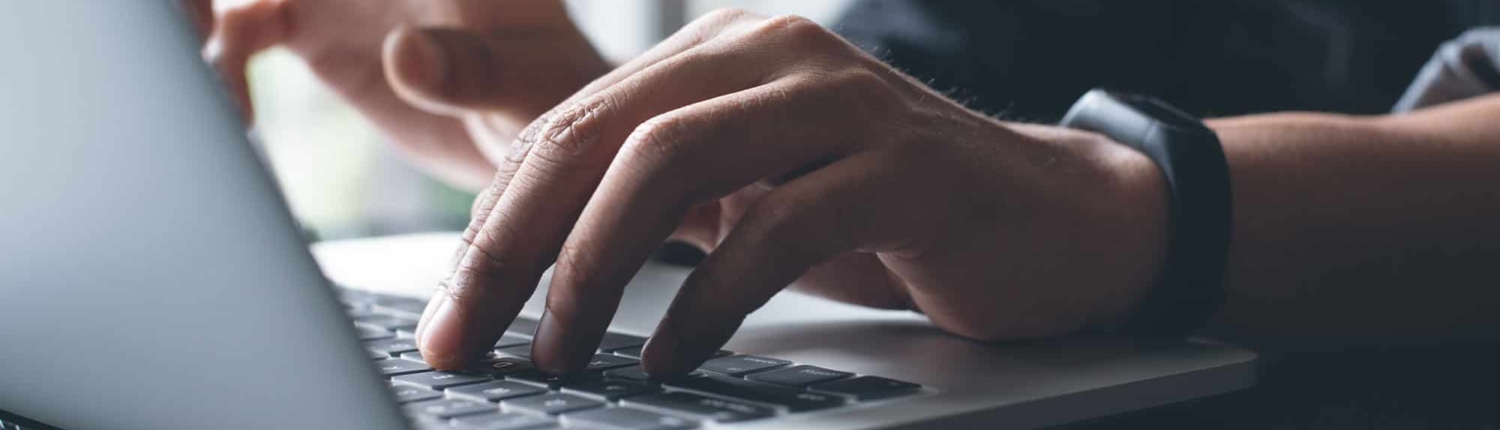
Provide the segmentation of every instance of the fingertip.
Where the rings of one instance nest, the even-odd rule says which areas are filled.
[[[425,307],[417,326],[415,334],[415,342],[420,348],[425,338],[425,333],[432,325],[430,322],[433,316],[442,305],[448,298],[446,283],[440,287],[440,290],[435,292]]]
[[[643,370],[649,375],[657,378],[677,375],[686,372],[680,372],[675,353],[678,349],[678,342],[674,335],[664,335],[661,329],[655,334],[650,337],[643,349],[641,360]]]
[[[595,348],[580,349],[575,339],[570,339],[556,317],[549,311],[543,314],[534,337],[532,355],[534,363],[538,369],[550,374],[558,375],[567,374],[581,369],[587,365]]]
[[[418,343],[424,359],[429,365],[441,370],[455,370],[461,368],[468,357],[464,353],[463,346],[464,342],[461,321],[454,303],[448,299],[443,299],[438,302],[437,308],[433,312],[431,318],[419,327],[420,339]]]
[[[717,340],[698,334],[685,333],[677,327],[671,318],[665,318],[643,348],[642,357],[642,369],[653,378],[667,378],[687,374],[693,371],[713,354],[721,343]]]

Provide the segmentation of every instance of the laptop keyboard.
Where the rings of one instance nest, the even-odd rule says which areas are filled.
[[[596,356],[582,372],[560,376],[546,374],[532,367],[529,356],[536,320],[517,319],[495,345],[494,353],[471,369],[460,372],[435,371],[424,363],[411,336],[426,302],[414,299],[343,289],[339,293],[366,349],[396,399],[419,429],[466,429],[511,430],[559,428],[612,429],[693,429],[707,424],[762,420],[847,407],[858,403],[912,395],[921,391],[921,385],[872,375],[863,375],[767,357],[722,351],[689,375],[669,380],[652,380],[642,371],[638,360],[646,338],[609,332],[601,342]]]

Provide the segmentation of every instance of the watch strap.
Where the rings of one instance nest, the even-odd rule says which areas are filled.
[[[1199,329],[1224,302],[1223,277],[1227,260],[1233,214],[1229,172],[1222,146],[1215,133],[1196,118],[1153,98],[1093,89],[1080,98],[1066,114],[1060,125],[1099,133],[1142,152],[1161,169],[1169,192],[1169,238],[1163,268],[1157,283],[1139,299],[1134,310],[1119,328],[1122,332],[1151,337],[1183,337]]]

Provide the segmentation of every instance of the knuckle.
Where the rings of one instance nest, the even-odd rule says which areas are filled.
[[[885,91],[889,86],[885,79],[873,71],[861,68],[840,72],[833,75],[832,80],[836,87],[845,89],[853,93],[858,94],[876,91]]]
[[[609,96],[597,95],[563,109],[545,123],[534,135],[534,147],[530,149],[531,154],[552,162],[569,163],[589,158],[598,146],[606,119],[613,104]]]
[[[782,15],[767,19],[759,23],[750,34],[756,36],[788,39],[794,42],[803,43],[826,40],[833,34],[814,21],[805,17],[794,15]]]
[[[517,134],[512,145],[509,146],[505,159],[507,165],[519,165],[525,158],[537,141],[541,138],[542,132],[557,112],[556,107],[541,115],[530,123]]]
[[[672,161],[685,151],[687,130],[686,121],[679,116],[665,115],[653,118],[636,127],[627,138],[621,150],[622,155],[628,159],[628,164],[637,168],[657,169],[672,165]]]

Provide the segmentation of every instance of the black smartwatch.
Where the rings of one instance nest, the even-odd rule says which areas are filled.
[[[1198,119],[1151,97],[1094,89],[1085,94],[1069,109],[1060,126],[1096,132],[1144,153],[1162,170],[1170,196],[1168,246],[1159,280],[1137,303],[1135,309],[1118,328],[1119,332],[1150,338],[1180,338],[1191,334],[1203,326],[1206,321],[1224,302],[1223,278],[1227,257],[1232,217],[1232,201],[1227,162],[1216,134]]]

